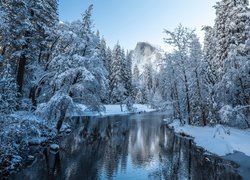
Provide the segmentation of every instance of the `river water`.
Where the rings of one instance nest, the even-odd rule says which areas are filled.
[[[58,153],[50,152],[49,148],[44,149],[33,165],[24,169],[10,179],[36,179],[34,180],[43,179],[68,179],[72,180],[77,179],[81,180],[110,179],[117,179],[122,180],[133,179],[137,180],[154,179],[198,179],[220,179],[224,180],[237,179],[242,179],[237,173],[236,164],[220,158],[208,155],[194,145],[191,139],[187,139],[176,135],[166,126],[162,120],[168,116],[166,113],[154,113],[137,114],[125,116],[99,117],[85,118],[77,117],[73,119],[74,123],[73,132],[64,138],[60,143],[60,149]]]

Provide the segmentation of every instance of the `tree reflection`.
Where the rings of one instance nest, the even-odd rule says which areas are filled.
[[[132,177],[136,176],[137,179],[214,179],[241,179],[234,171],[234,168],[229,164],[218,158],[209,156],[205,156],[201,150],[194,146],[192,140],[177,136],[161,122],[162,115],[154,114],[146,114],[144,115],[122,116],[99,118],[75,118],[75,124],[76,130],[69,136],[61,142],[60,146],[62,150],[56,154],[52,154],[45,148],[43,155],[44,159],[38,162],[32,167],[22,171],[15,179],[23,179],[17,177],[25,177],[25,179],[31,179],[35,176],[44,179],[110,179],[124,177]],[[140,172],[139,176],[136,172]]]

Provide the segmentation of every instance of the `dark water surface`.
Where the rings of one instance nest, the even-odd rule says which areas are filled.
[[[204,155],[203,151],[195,146],[192,141],[175,135],[162,121],[167,115],[163,113],[147,113],[143,114],[97,118],[75,118],[75,130],[60,142],[60,151],[56,154],[49,151],[49,149],[44,149],[40,156],[34,164],[15,175],[12,179],[36,179],[67,179],[72,180],[77,179],[81,180],[110,179],[134,179],[138,180],[151,179],[195,179],[199,180],[204,179],[221,179],[223,180],[238,179],[242,178],[237,174],[235,165],[229,161],[207,155]]]

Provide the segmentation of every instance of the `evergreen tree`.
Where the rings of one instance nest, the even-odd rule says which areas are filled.
[[[127,77],[127,81],[124,83],[126,83],[125,86],[128,92],[128,95],[131,96],[132,96],[133,89],[132,84],[132,63],[133,55],[132,51],[128,52],[127,51],[126,60],[126,65]]]
[[[12,68],[10,64],[6,64],[3,69],[0,73],[0,114],[1,116],[12,113],[16,110],[18,104],[17,103],[17,87],[15,77]]]
[[[218,72],[220,64],[219,64],[214,55],[216,54],[216,44],[215,33],[213,28],[209,26],[202,27],[205,32],[204,42],[203,53],[203,57],[204,62],[206,65],[204,68],[204,73],[205,79],[206,84],[212,86],[218,81],[219,77],[219,72]]]
[[[153,73],[152,64],[148,63],[150,64],[146,64],[144,68],[143,76],[144,80],[143,79],[145,87],[148,93],[151,89],[152,91],[153,85]]]
[[[204,63],[202,59],[203,59],[201,45],[197,36],[195,35],[194,35],[190,44],[190,52],[189,59],[190,65],[189,76],[190,82],[189,80],[190,95],[191,115],[193,121],[197,123],[198,122],[199,122],[204,125],[208,124],[207,123],[207,113],[208,115],[206,104],[207,104],[205,96],[206,98],[208,95],[205,87],[204,86],[204,80],[202,75],[203,73]]]
[[[109,95],[111,104],[112,103],[122,103],[122,101],[124,98],[125,91],[124,82],[122,78],[122,74],[123,58],[122,50],[119,44],[117,43],[114,48],[112,54],[112,65],[110,68],[110,90]]]
[[[92,18],[93,4],[91,4],[82,16],[82,24],[80,28],[80,36],[83,40],[84,45],[82,53],[82,56],[86,56],[92,53],[90,52],[92,48],[91,48],[93,37],[92,39],[93,34],[92,27],[93,26],[92,24],[93,22],[91,18]]]
[[[34,31],[34,28],[29,18],[30,17],[28,9],[29,8],[27,0],[22,1],[14,0],[9,1],[2,1],[2,6],[5,13],[4,24],[6,24],[6,33],[3,42],[3,47],[6,47],[5,51],[4,58],[10,60],[11,67],[15,67],[14,73],[16,73],[17,82],[18,88],[18,92],[22,94],[24,82],[25,67],[28,59],[32,58],[32,51],[31,47],[32,37],[32,31]]]

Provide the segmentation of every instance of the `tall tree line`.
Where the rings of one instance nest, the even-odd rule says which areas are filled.
[[[58,22],[58,4],[57,0],[49,1],[7,0],[9,1],[1,1],[0,12],[1,21],[0,32],[0,102],[1,113],[6,115],[14,112],[18,110],[30,110],[42,115],[46,118],[58,121],[58,129],[59,129],[68,109],[77,103],[85,104],[90,110],[99,111],[104,110],[103,103],[125,103],[130,106],[132,101],[130,95],[132,91],[131,66],[131,54],[123,50],[118,43],[112,50],[107,46],[105,40],[100,37],[100,33],[93,30],[93,22],[92,17],[93,5],[90,5],[86,11],[82,14],[82,19],[71,23]]]
[[[174,111],[174,117],[180,119],[183,124],[186,119],[189,124],[198,123],[204,125],[211,123],[226,123],[233,126],[246,127],[250,127],[249,121],[250,95],[250,68],[249,43],[250,29],[249,2],[246,0],[233,1],[235,0],[222,0],[215,5],[216,13],[216,17],[214,27],[204,26],[203,29],[205,33],[203,50],[193,30],[184,27],[180,25],[173,32],[165,30],[166,35],[165,42],[173,46],[175,50],[171,53],[167,54],[161,67],[160,78],[160,90],[162,97],[166,100],[171,101]]]

